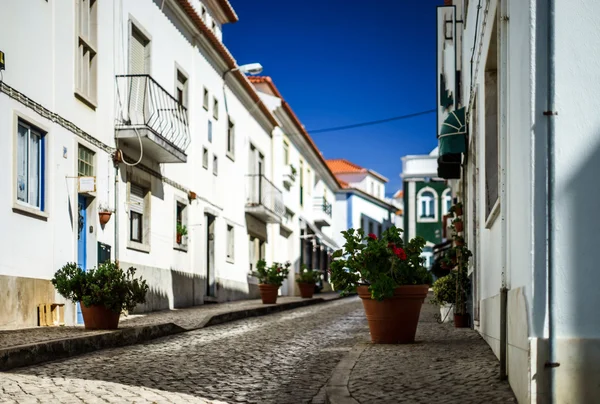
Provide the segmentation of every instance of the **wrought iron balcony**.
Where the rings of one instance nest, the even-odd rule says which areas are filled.
[[[328,202],[326,198],[321,197],[314,198],[315,221],[315,225],[320,227],[329,226],[332,224],[332,204]]]
[[[149,75],[145,74],[116,75],[117,102],[115,136],[126,148],[138,153],[143,149],[143,155],[149,157],[160,163],[187,162],[185,151],[190,143],[190,135],[186,108]]]
[[[260,219],[266,223],[276,223],[280,222],[285,210],[282,193],[277,187],[262,174],[252,174],[246,176],[246,212]]]

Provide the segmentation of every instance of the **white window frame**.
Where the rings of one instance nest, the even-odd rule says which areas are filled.
[[[204,147],[203,148],[202,164],[204,169],[208,169],[209,161],[209,153],[208,148]]]
[[[188,96],[189,89],[188,91],[189,85],[189,78],[185,71],[176,64],[175,69],[175,99],[179,102],[178,91],[181,90],[182,96],[182,102],[180,103],[185,109],[187,114],[189,95]]]
[[[208,89],[205,87],[203,87],[203,108],[208,111],[209,109],[209,100],[210,98]]]
[[[151,188],[149,182],[136,179],[129,178],[127,184],[127,210],[128,214],[127,229],[127,248],[143,252],[149,253],[151,244],[150,236],[151,234]],[[132,184],[141,188],[145,191],[144,198],[144,205],[143,212],[141,212],[142,218],[142,242],[131,240],[131,216],[132,212],[131,189]]]
[[[289,166],[290,164],[290,154],[289,156],[290,150],[289,144],[285,139],[283,142],[284,160],[284,164],[285,166]]]
[[[217,155],[213,155],[213,174],[214,176],[218,176],[218,157]]]
[[[449,208],[452,206],[452,197],[451,188],[448,188],[443,191],[441,200],[442,202],[442,216],[447,215],[449,214],[450,210]],[[449,201],[449,207],[447,203],[447,202]]]
[[[217,121],[219,118],[219,102],[214,96],[213,98],[213,118]]]
[[[17,213],[23,213],[31,216],[40,218],[44,220],[48,218],[47,195],[48,167],[51,167],[48,163],[48,130],[34,121],[15,112],[14,117],[14,134],[13,169],[13,211]],[[36,132],[40,135],[39,150],[38,175],[38,185],[39,205],[29,204],[29,191],[27,191],[27,201],[22,201],[18,199],[18,194],[17,190],[18,184],[18,146],[19,126],[25,127],[28,131],[27,145],[29,146],[31,131]],[[30,151],[28,146],[27,155],[28,176],[27,181],[29,184]]]
[[[226,250],[226,261],[230,263],[235,263],[235,225],[227,223],[226,226],[226,243],[227,241]]]
[[[438,214],[439,207],[438,205],[439,201],[438,194],[435,189],[429,187],[421,188],[417,194],[416,202],[417,200],[417,222],[426,223],[431,223],[439,221]],[[422,195],[427,192],[431,192],[433,195],[433,217],[423,217],[422,200]]]
[[[76,34],[75,88],[74,95],[85,104],[93,109],[97,107],[97,77],[98,71],[97,38],[98,14],[98,6],[99,0],[76,0],[75,22]]]
[[[235,160],[235,124],[234,120],[230,117],[228,117],[227,136],[226,143],[227,151],[227,155],[231,160]]]
[[[173,215],[174,220],[173,231],[173,248],[183,252],[187,252],[188,250],[187,236],[184,237],[181,244],[178,244],[176,239],[177,231],[177,210],[178,206],[182,206],[183,208],[181,212],[182,218],[182,224],[186,226],[189,235],[188,214],[188,200],[179,196],[175,196],[174,201],[174,211]]]

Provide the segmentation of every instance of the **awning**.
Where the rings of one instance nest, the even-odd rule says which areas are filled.
[[[335,250],[339,249],[339,247],[336,242],[320,231],[317,227],[304,217],[300,216],[300,219],[307,224],[307,225],[321,242],[330,249]]]
[[[467,129],[465,115],[465,106],[455,111],[451,111],[446,119],[445,119],[438,137],[439,141],[439,157],[448,154],[458,154],[466,152],[466,139]]]

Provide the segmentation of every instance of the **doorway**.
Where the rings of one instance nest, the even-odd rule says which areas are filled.
[[[216,297],[215,284],[215,270],[214,266],[215,258],[215,216],[208,214],[204,214],[204,220],[206,231],[206,256],[205,260],[206,276],[206,289],[205,295],[208,297]]]
[[[77,240],[77,265],[85,271],[87,270],[87,234],[86,230],[87,226],[87,198],[82,195],[78,195],[78,201]],[[83,318],[81,310],[80,303],[77,303],[77,324],[83,324]]]

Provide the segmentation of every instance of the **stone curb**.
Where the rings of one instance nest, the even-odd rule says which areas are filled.
[[[67,358],[104,349],[132,345],[163,337],[196,330],[247,318],[261,316],[332,301],[339,300],[343,296],[339,296],[331,299],[315,298],[307,300],[263,306],[254,308],[215,314],[206,318],[198,327],[184,328],[173,323],[125,328],[93,335],[55,340],[0,349],[0,372],[50,361]]]
[[[350,376],[352,371],[363,351],[367,348],[368,344],[364,343],[359,343],[353,347],[351,351],[341,360],[335,368],[329,380],[326,385],[325,392],[325,402],[328,404],[361,404],[351,396],[348,386]]]

